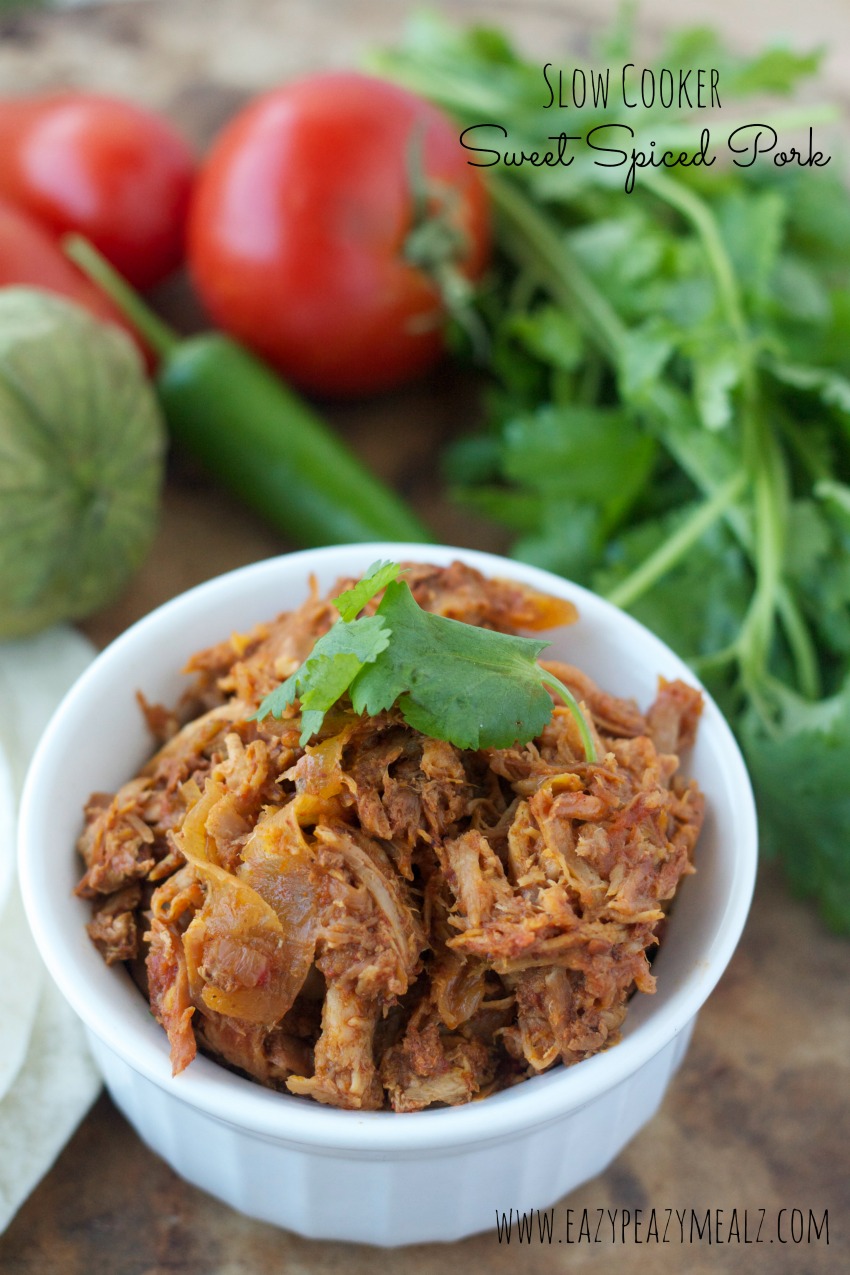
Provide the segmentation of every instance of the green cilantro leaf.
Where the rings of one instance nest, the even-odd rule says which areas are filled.
[[[847,829],[850,824],[850,790],[847,783],[847,760],[850,753],[850,680],[834,697],[810,703],[789,692],[784,693],[775,734],[768,733],[753,713],[743,721],[742,738],[759,803],[763,847],[781,860],[790,884],[800,896],[818,898],[825,919],[838,932],[850,931],[850,857],[847,853]]]
[[[353,680],[364,666],[356,655],[340,652],[333,656],[321,655],[310,662],[309,681],[305,678],[305,688],[300,697],[301,704],[302,746],[320,730],[326,713],[339,698],[347,691]],[[294,686],[288,694],[294,693]]]
[[[512,490],[535,492],[540,497],[550,496],[593,505],[600,510],[606,531],[613,529],[628,512],[637,496],[649,479],[656,457],[657,447],[653,440],[632,425],[626,412],[576,406],[547,406],[510,420],[502,431],[503,473]]]
[[[771,92],[782,94],[790,93],[801,79],[812,75],[817,71],[823,59],[823,49],[801,54],[786,48],[775,47],[766,50],[740,71],[734,84],[734,91],[743,95],[748,93]]]
[[[659,316],[654,316],[629,332],[624,342],[618,373],[620,391],[625,402],[640,403],[646,396],[647,392],[660,377],[675,350],[676,336],[672,323]]]
[[[740,287],[757,306],[764,300],[770,289],[771,282],[781,250],[788,216],[788,202],[778,190],[752,191],[732,191],[717,203],[717,223]]]
[[[387,561],[373,563],[362,578],[350,589],[345,591],[334,599],[334,604],[343,621],[353,621],[366,604],[391,581],[397,578],[401,569],[399,564]]]
[[[584,340],[579,325],[573,316],[553,305],[546,305],[531,311],[517,314],[510,325],[511,333],[528,351],[563,371],[572,372],[580,365],[584,352]]]
[[[354,710],[373,715],[397,702],[408,724],[436,738],[447,739],[462,748],[507,747],[520,738],[527,740],[537,735],[551,717],[552,703],[541,682],[536,658],[548,643],[496,633],[423,611],[416,603],[406,583],[389,584],[378,612],[391,628],[394,637],[379,663],[362,669],[351,688]]]
[[[356,584],[333,600],[341,618],[316,643],[310,655],[300,668],[263,699],[254,717],[258,721],[268,715],[279,716],[300,698],[302,731],[300,741],[303,747],[320,729],[327,711],[347,691],[362,668],[376,659],[390,642],[390,630],[378,616],[356,618],[365,605],[390,582],[395,580],[401,569],[399,564],[379,561],[373,564]]]
[[[347,690],[362,668],[377,659],[390,642],[390,632],[383,620],[377,615],[349,621],[339,620],[316,643],[310,655],[294,673],[263,699],[253,718],[260,720],[269,715],[278,717],[299,698],[302,708],[302,724],[301,745],[305,745],[321,726],[326,712]]]
[[[734,418],[734,407],[731,393],[740,383],[742,372],[742,361],[739,352],[731,342],[705,351],[694,359],[693,383],[695,404],[702,424],[709,430],[719,430],[729,425]]]
[[[302,746],[320,729],[327,710],[348,691],[354,711],[373,715],[397,705],[405,720],[416,729],[465,749],[504,747],[536,737],[551,718],[553,706],[547,685],[562,698],[576,717],[588,761],[596,760],[592,737],[577,702],[567,688],[537,663],[537,657],[548,643],[486,630],[421,610],[406,583],[398,581],[399,565],[383,562],[370,569],[366,577],[335,601],[342,617],[317,642],[302,666],[264,699],[254,717],[278,716],[298,698],[301,704]],[[385,593],[375,616],[352,618],[381,587]]]

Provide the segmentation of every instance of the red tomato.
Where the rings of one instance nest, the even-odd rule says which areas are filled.
[[[0,100],[0,196],[22,208],[57,236],[74,230],[88,238],[129,282],[143,290],[167,276],[182,260],[185,222],[196,164],[189,147],[167,121],[133,103],[77,91],[30,98]]]
[[[487,195],[476,168],[468,165],[454,124],[430,104],[403,88],[355,73],[325,73],[302,79],[262,96],[236,117],[217,140],[198,178],[189,218],[188,254],[191,273],[204,304],[217,324],[264,356],[298,386],[321,394],[350,396],[384,390],[425,371],[442,353],[444,309],[435,282],[403,257],[416,206],[410,179],[411,147],[418,147],[429,196],[429,211],[442,206],[445,217],[460,234],[464,245],[460,268],[469,279],[479,275],[486,262],[489,241]]]
[[[0,287],[21,285],[41,288],[60,295],[81,305],[97,318],[120,326],[131,335],[150,364],[147,353],[136,335],[107,297],[69,261],[47,231],[24,213],[0,200]]]

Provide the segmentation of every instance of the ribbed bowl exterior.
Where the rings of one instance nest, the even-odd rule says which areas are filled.
[[[434,1241],[452,1241],[495,1227],[497,1214],[545,1208],[604,1170],[656,1112],[673,1075],[685,1055],[693,1022],[630,1077],[579,1109],[512,1138],[413,1153],[347,1152],[264,1138],[190,1106],[138,1073],[90,1032],[89,1040],[111,1096],[144,1141],[184,1179],[247,1215],[308,1237],[352,1241],[387,1247]]]

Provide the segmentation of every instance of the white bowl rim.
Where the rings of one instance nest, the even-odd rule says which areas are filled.
[[[72,954],[58,943],[47,922],[28,845],[37,834],[40,791],[61,756],[61,740],[80,703],[84,703],[106,662],[118,660],[165,620],[195,609],[238,580],[258,584],[284,569],[301,571],[304,579],[335,562],[338,575],[358,574],[378,559],[429,561],[443,566],[457,558],[488,575],[508,577],[575,601],[580,613],[616,612],[618,623],[656,644],[666,672],[700,687],[697,677],[674,652],[633,618],[581,586],[536,567],[485,552],[452,546],[397,542],[378,542],[304,550],[262,560],[219,575],[174,597],[134,623],[103,650],[67,693],[44,733],[29,768],[21,802],[19,828],[19,877],[25,908],[39,951],[60,990],[90,1031],[137,1072],[179,1100],[225,1123],[274,1141],[351,1154],[417,1154],[511,1138],[585,1106],[641,1068],[691,1022],[725,970],[742,933],[754,891],[757,863],[757,825],[753,793],[741,753],[729,726],[706,690],[703,717],[721,737],[728,777],[740,799],[734,872],[716,940],[700,965],[700,978],[691,978],[626,1039],[570,1068],[559,1068],[467,1105],[409,1113],[343,1111],[271,1090],[231,1072],[200,1054],[184,1073],[172,1079],[165,1033],[157,1049],[110,1018],[75,977]]]

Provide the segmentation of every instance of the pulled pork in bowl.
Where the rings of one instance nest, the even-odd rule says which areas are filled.
[[[329,597],[313,591],[299,607],[194,655],[187,666],[195,681],[175,708],[146,707],[147,722],[162,741],[158,752],[114,794],[92,797],[79,847],[87,867],[77,892],[95,904],[88,932],[108,962],[128,961],[169,1039],[175,1075],[203,1051],[261,1083],[338,1107],[406,1112],[483,1097],[560,1063],[573,1064],[616,1042],[631,993],[656,990],[649,959],[679,881],[691,868],[705,802],[695,782],[682,777],[678,757],[693,746],[702,694],[682,681],[663,682],[645,715],[633,701],[609,695],[576,667],[555,661],[547,666],[577,697],[596,743],[597,761],[588,763],[573,714],[561,705],[535,739],[501,748],[463,749],[413,728],[396,706],[370,717],[341,701],[310,744],[301,745],[302,720],[294,705],[285,717],[255,717],[262,699],[309,656],[314,644],[340,618]],[[575,619],[573,606],[455,561],[448,566],[408,565],[403,575],[418,606],[431,613],[502,633],[547,628]],[[340,580],[332,594],[355,586]]]
[[[142,1138],[182,1176],[246,1213],[309,1236],[389,1245],[457,1238],[491,1226],[495,1210],[515,1201],[543,1208],[602,1170],[654,1113],[685,1051],[695,1018],[732,956],[747,914],[755,877],[756,829],[751,787],[729,727],[683,663],[642,626],[589,592],[540,570],[485,554],[434,546],[378,544],[306,551],[244,567],[177,597],[126,631],[87,669],[55,714],[32,761],[21,805],[19,867],[26,912],[49,971],[83,1022],[110,1093]],[[472,666],[409,640],[404,662],[394,658],[400,609],[389,618],[385,597],[406,581],[428,626],[462,620],[490,641],[520,645],[479,679]],[[329,599],[382,558],[414,565],[342,622]],[[357,626],[353,664],[337,624]]]

